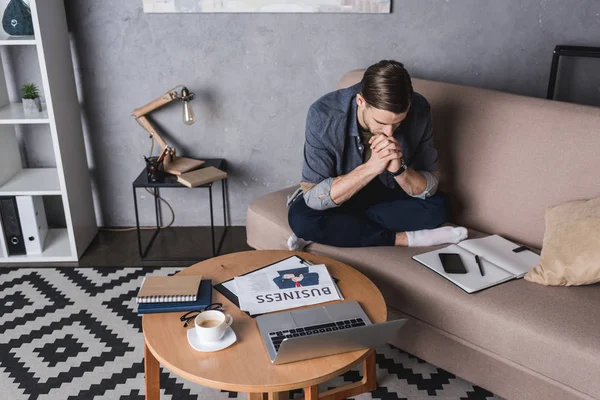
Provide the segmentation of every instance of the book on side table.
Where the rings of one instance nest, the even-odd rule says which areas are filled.
[[[539,263],[539,255],[516,244],[498,235],[493,235],[483,238],[466,240],[457,244],[415,256],[412,258],[450,281],[468,293],[473,293],[513,279],[522,278],[528,271]],[[439,253],[458,253],[468,273],[458,274],[445,272],[439,257]],[[481,269],[476,259],[477,255],[481,263]]]
[[[195,170],[182,174],[177,177],[177,181],[182,184],[190,188],[195,187],[201,186],[208,183],[213,182],[227,178],[227,173],[223,171],[211,166]]]

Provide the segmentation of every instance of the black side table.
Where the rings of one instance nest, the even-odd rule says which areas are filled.
[[[554,95],[558,73],[559,62],[561,56],[570,57],[600,58],[600,47],[573,46],[557,45],[553,53],[553,56],[550,75],[547,92],[547,99],[554,100]]]
[[[161,188],[185,189],[192,190],[178,182],[176,176],[168,174],[159,182],[149,182],[145,167],[133,183],[133,192],[139,253],[142,260],[163,261],[200,261],[207,258],[166,258],[146,257],[149,251],[161,229],[162,219],[159,196]],[[151,238],[143,250],[141,235],[137,197],[137,189],[144,188],[152,189],[154,196],[154,201],[156,220],[156,228]],[[229,225],[226,200],[227,196],[227,179],[221,179],[223,207],[223,225],[224,229],[217,248],[215,240],[215,231],[213,207],[213,195],[212,190],[213,182],[192,189],[209,189],[211,231],[212,249],[213,257],[217,256],[220,252]],[[212,166],[226,172],[226,161],[223,159],[205,159],[204,167]]]

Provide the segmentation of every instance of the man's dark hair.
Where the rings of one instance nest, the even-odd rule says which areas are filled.
[[[413,91],[412,83],[410,75],[402,63],[392,60],[383,60],[367,68],[361,83],[361,93],[368,104],[373,107],[399,114],[406,112],[409,108]]]

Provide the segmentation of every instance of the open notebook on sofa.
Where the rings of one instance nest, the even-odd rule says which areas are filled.
[[[458,244],[437,250],[414,256],[413,259],[419,262],[452,282],[468,293],[476,292],[507,281],[523,277],[528,271],[539,263],[540,256],[529,250],[518,252],[512,251],[520,246],[498,235],[493,235],[479,239],[472,239],[463,241]],[[467,274],[451,274],[444,272],[438,253],[458,253],[467,271]],[[474,255],[479,255],[484,273],[482,277]]]

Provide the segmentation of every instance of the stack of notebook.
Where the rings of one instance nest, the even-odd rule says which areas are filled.
[[[200,310],[211,303],[212,293],[212,284],[211,280],[202,280],[202,275],[179,275],[175,276],[152,276],[144,278],[141,288],[136,299],[136,303],[138,303],[138,314],[173,312]]]

